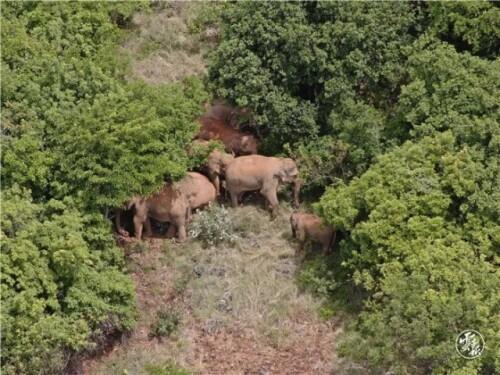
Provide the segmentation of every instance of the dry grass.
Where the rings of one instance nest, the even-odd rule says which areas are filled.
[[[308,293],[301,293],[295,283],[296,261],[294,254],[296,245],[292,240],[288,221],[289,209],[282,207],[281,213],[274,221],[270,220],[268,212],[258,207],[249,205],[228,211],[241,237],[235,244],[204,248],[200,242],[192,240],[180,244],[169,240],[156,239],[149,241],[149,249],[131,254],[128,261],[136,284],[140,317],[138,326],[130,338],[108,355],[87,367],[87,374],[143,374],[147,366],[171,360],[197,374],[238,374],[248,373],[299,374],[308,373],[329,374],[333,367],[338,368],[338,362],[334,356],[334,340],[341,329],[338,323],[322,321],[317,314],[320,302]],[[173,336],[160,341],[148,337],[150,326],[158,310],[173,306],[182,312],[182,324]]]
[[[284,213],[271,223],[268,214],[262,210],[251,206],[246,206],[229,212],[238,229],[243,230],[243,238],[233,246],[226,245],[204,249],[195,245],[190,251],[176,261],[197,268],[197,275],[190,283],[186,291],[189,296],[195,317],[208,326],[216,324],[217,328],[228,327],[235,323],[240,327],[253,329],[273,345],[279,345],[288,340],[296,339],[290,328],[297,319],[313,315],[319,304],[311,295],[299,293],[294,281],[295,266],[294,248],[290,241],[290,231],[288,221],[288,215]]]
[[[123,45],[123,49],[130,57],[132,61],[131,78],[141,79],[150,84],[160,84],[178,81],[189,75],[197,75],[205,72],[206,68],[203,58],[204,50],[208,45],[200,41],[198,36],[189,33],[187,23],[196,7],[201,5],[197,2],[166,2],[160,4],[161,6],[149,12],[136,14],[133,19],[133,24],[137,27],[137,32],[132,34]]]

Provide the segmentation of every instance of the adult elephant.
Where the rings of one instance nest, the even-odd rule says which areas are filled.
[[[221,178],[225,178],[225,173],[227,169],[231,162],[235,159],[233,155],[220,150],[214,149],[209,155],[207,159],[207,164],[206,166],[208,175],[216,190],[216,195],[220,197],[220,192]]]
[[[147,237],[152,235],[151,223],[149,217],[161,222],[168,222],[171,224],[167,233],[167,237],[173,237],[176,232],[180,241],[186,239],[186,225],[190,218],[192,210],[205,206],[216,199],[216,191],[214,186],[204,175],[194,172],[188,172],[185,177],[173,184],[166,184],[161,191],[147,198],[139,197],[135,197],[128,202],[127,209],[135,208],[135,213],[133,219],[136,239],[142,239],[143,228]],[[121,227],[120,216],[121,213],[117,209],[116,218],[116,225],[118,233],[125,235],[129,234]]]
[[[191,211],[207,205],[216,200],[217,196],[215,186],[210,182],[208,178],[201,174],[196,172],[188,172],[185,177],[178,181],[175,185],[179,191],[187,197]]]
[[[267,200],[271,208],[273,217],[275,216],[279,205],[277,194],[277,190],[280,184],[285,183],[289,183],[293,184],[294,199],[294,204],[297,208],[299,203],[298,198],[300,188],[300,184],[298,176],[299,172],[295,162],[291,158],[268,157],[260,155],[249,155],[236,158],[228,166],[226,172],[226,187],[230,194],[233,207],[237,207],[241,194],[247,191],[254,191],[258,190]]]
[[[186,195],[184,195],[176,184],[166,184],[159,192],[154,194],[147,198],[139,197],[135,197],[128,203],[127,208],[130,209],[135,206],[135,213],[133,219],[136,239],[141,239],[144,226],[146,229],[146,235],[151,235],[151,227],[149,217],[161,222],[169,222],[170,224],[168,235],[176,235],[181,242],[187,238],[186,226],[190,216],[191,207]]]
[[[200,125],[200,129],[197,138],[201,140],[219,140],[225,145],[225,151],[239,155],[257,154],[258,141],[252,134],[243,132],[238,129],[238,118],[248,116],[248,110],[236,108],[221,104],[216,104],[207,110],[199,119]]]
[[[214,149],[208,154],[206,164],[202,168],[202,172],[207,175],[214,186],[216,190],[216,195],[220,197],[221,189],[221,180],[225,175],[225,171],[230,163],[234,160],[234,155],[218,149]],[[192,142],[192,147],[196,147],[203,149],[208,149],[211,142],[197,139]],[[191,148],[189,152],[193,155],[195,154],[195,151]]]

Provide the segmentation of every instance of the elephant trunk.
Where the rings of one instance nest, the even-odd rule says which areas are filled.
[[[301,184],[300,180],[301,179],[297,178],[293,181],[293,199],[294,207],[297,208],[299,207],[299,195]]]

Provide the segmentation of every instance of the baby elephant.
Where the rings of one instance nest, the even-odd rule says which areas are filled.
[[[334,245],[336,233],[332,226],[323,223],[321,218],[313,214],[294,212],[290,217],[292,232],[293,236],[299,240],[299,250],[302,251],[304,247],[305,243],[308,238],[315,242],[320,243],[322,246],[323,253],[328,252]]]

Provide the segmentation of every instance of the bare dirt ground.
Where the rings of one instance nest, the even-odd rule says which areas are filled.
[[[340,364],[335,354],[336,338],[342,330],[342,324],[337,320],[322,320],[317,313],[320,302],[307,293],[298,291],[295,281],[296,266],[295,247],[288,226],[288,211],[284,208],[280,217],[272,221],[262,208],[248,206],[229,211],[241,237],[234,244],[205,248],[194,239],[181,244],[165,239],[151,239],[144,243],[133,243],[123,248],[128,254],[128,262],[137,291],[138,322],[134,331],[103,356],[85,362],[83,374],[157,374],[149,370],[165,363],[174,363],[194,374],[341,374]],[[160,340],[150,337],[151,325],[160,309],[176,309],[182,317],[180,328],[171,336]]]

